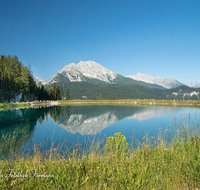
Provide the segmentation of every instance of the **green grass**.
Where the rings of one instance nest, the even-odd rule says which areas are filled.
[[[195,106],[200,107],[200,101],[198,100],[193,100],[189,101],[185,100],[180,100],[176,101],[172,100],[164,100],[146,99],[122,99],[118,100],[59,100],[60,105],[132,105],[136,106],[139,105],[143,105],[160,106],[158,105],[165,106]]]
[[[176,127],[175,131],[171,131],[173,137],[170,141],[166,141],[165,136],[166,131],[157,138],[150,139],[147,135],[137,148],[134,148],[133,143],[128,145],[125,136],[118,132],[114,137],[108,137],[105,145],[101,146],[101,142],[91,145],[89,153],[83,151],[81,155],[79,149],[74,149],[72,153],[67,152],[63,157],[58,150],[51,149],[48,155],[42,153],[35,148],[33,156],[20,157],[15,157],[14,160],[0,160],[1,175],[5,175],[0,180],[0,188],[3,189],[200,189],[200,144],[199,121],[195,127],[194,122],[182,120],[181,125]],[[34,176],[35,171],[40,176]],[[8,177],[11,171],[12,168],[12,176]],[[133,142],[135,141],[133,136]]]
[[[0,103],[0,107],[2,108],[3,107],[11,107],[24,106],[28,106],[31,104],[28,102],[19,102],[15,103]]]
[[[29,108],[30,107],[30,103],[28,102],[18,102],[16,103],[0,103],[0,111],[14,109],[21,107],[19,108]]]

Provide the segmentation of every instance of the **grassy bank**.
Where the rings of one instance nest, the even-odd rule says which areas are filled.
[[[114,137],[108,137],[106,143],[103,147],[98,144],[92,146],[88,154],[80,155],[78,150],[74,149],[72,153],[67,152],[64,158],[54,149],[46,156],[35,149],[35,153],[33,157],[20,158],[19,157],[14,160],[4,160],[0,161],[1,175],[0,185],[1,189],[200,189],[200,140],[199,125],[191,131],[187,128],[187,124],[184,124],[181,129],[177,129],[177,132],[171,140],[167,143],[162,135],[158,138],[153,140],[146,138],[135,150],[133,145],[128,144],[125,137],[120,133],[116,133]]]
[[[145,105],[160,106],[158,105],[165,106],[200,106],[200,100],[197,101],[193,100],[191,101],[187,100],[163,100],[145,99],[123,99],[121,100],[59,100],[57,101],[61,104],[59,105]]]
[[[0,111],[10,109],[18,108],[18,107],[22,108],[26,108],[30,107],[30,102],[19,102],[15,103],[0,103]]]
[[[40,106],[44,107],[42,106],[52,106],[59,105],[59,102],[57,101],[34,101],[32,102],[25,102],[9,103],[0,103],[0,111],[7,110],[22,108],[36,107]]]

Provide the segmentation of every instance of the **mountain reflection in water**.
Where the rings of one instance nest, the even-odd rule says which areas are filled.
[[[81,134],[79,141],[81,140],[81,136],[101,134],[102,135],[109,134],[107,130],[109,126],[113,126],[111,135],[113,133],[115,128],[113,124],[118,123],[117,127],[119,128],[119,125],[125,125],[124,123],[120,123],[125,118],[129,120],[136,120],[139,122],[145,122],[145,120],[149,120],[152,118],[158,118],[162,116],[169,115],[175,115],[178,113],[183,113],[185,109],[192,109],[190,108],[173,107],[133,106],[107,106],[59,106],[40,108],[18,109],[2,111],[0,113],[0,133],[1,155],[7,155],[13,153],[17,153],[23,145],[32,144],[33,146],[33,141],[41,136],[41,137],[48,138],[49,133],[52,133],[53,127],[52,127],[56,122],[57,127],[55,133],[60,134],[62,128],[66,131],[63,135],[70,134],[74,137],[74,142],[76,145],[77,136],[73,136],[74,135]],[[128,133],[132,133],[131,130],[133,131],[136,126],[132,126]]]
[[[177,112],[177,108],[172,107],[169,109],[164,108],[166,107],[142,107],[120,106],[92,106],[94,107],[88,106],[89,107],[82,106],[84,107],[74,107],[71,109],[70,116],[64,110],[63,113],[63,117],[60,118],[56,121],[62,128],[71,133],[75,133],[77,132],[81,134],[82,135],[94,135],[100,132],[107,127],[127,117],[127,118],[132,119],[136,119],[139,121],[145,120],[154,117],[158,117],[162,115],[168,114],[172,114]]]

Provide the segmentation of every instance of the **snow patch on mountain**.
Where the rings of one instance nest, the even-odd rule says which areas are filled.
[[[53,76],[49,83],[50,84],[58,80],[55,79],[57,78],[59,74],[63,75],[63,76],[68,78],[71,82],[77,82],[85,81],[85,77],[91,79],[97,79],[103,81],[107,83],[112,83],[112,82],[116,77],[118,74],[111,71],[105,68],[99,64],[93,61],[80,61],[77,65],[74,63],[70,63],[70,64],[65,66],[63,69],[59,70],[57,74]]]
[[[77,66],[79,70],[85,77],[92,78],[104,81],[108,83],[115,79],[118,74],[105,68],[99,64],[93,61],[80,61],[77,65]]]
[[[50,80],[47,79],[43,80],[39,77],[37,77],[36,76],[35,81],[37,85],[40,81],[42,84],[43,85],[47,84]]]
[[[195,83],[197,82],[192,83],[192,82],[188,84],[189,87],[200,88],[200,83]]]
[[[148,83],[156,84],[164,87],[168,89],[173,88],[175,88],[183,85],[185,84],[181,83],[178,81],[174,79],[168,78],[165,79],[158,76],[153,76],[145,74],[139,73],[135,74],[137,75],[130,75],[126,77],[131,78],[135,80],[142,81]]]
[[[37,77],[33,80],[35,80],[36,84],[41,81],[43,80],[39,77]]]

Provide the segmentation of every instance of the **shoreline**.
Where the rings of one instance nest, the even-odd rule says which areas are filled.
[[[43,105],[46,106],[53,106],[61,104],[57,101],[41,101],[39,102],[30,102],[30,106],[39,106],[37,105],[41,106]]]
[[[144,99],[121,99],[119,100],[66,100],[48,101],[44,101],[26,102],[6,103],[0,103],[0,111],[4,110],[5,109],[25,107],[27,108],[37,106],[70,106],[97,105],[114,105],[143,106],[147,105],[150,106],[172,106],[179,107],[183,106],[184,107],[200,107],[200,100],[164,100]]]
[[[182,100],[161,100],[143,99],[145,100],[139,99],[134,99],[130,100],[130,99],[128,100],[58,100],[60,106],[65,105],[122,105],[139,106],[143,105],[158,106],[179,106],[200,107],[200,101],[198,100],[192,100],[188,101]]]

